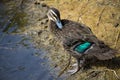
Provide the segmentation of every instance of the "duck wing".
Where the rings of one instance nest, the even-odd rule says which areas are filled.
[[[63,39],[63,45],[66,50],[75,57],[78,58],[82,56],[82,55],[86,55],[86,53],[88,58],[88,56],[91,57],[95,57],[100,60],[105,60],[110,59],[114,57],[115,57],[115,50],[114,50],[110,48],[97,38],[92,32],[89,27],[85,26],[84,24],[80,24],[72,21],[62,21],[66,23],[63,23],[64,27],[61,34],[64,34],[62,35]]]

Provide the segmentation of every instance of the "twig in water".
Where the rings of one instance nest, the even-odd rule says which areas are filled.
[[[89,3],[89,0],[88,0],[86,4],[82,5],[82,7],[80,9],[80,13],[78,14],[80,14],[77,21],[78,23],[80,19],[81,20],[83,24],[85,22],[82,21],[82,17],[86,12],[87,11],[82,12],[84,8],[85,9]]]
[[[97,26],[99,26],[100,21],[102,17],[102,15],[105,9],[105,7],[104,7],[101,12],[99,16],[99,18],[97,22]]]
[[[119,40],[120,31],[118,31],[118,33],[116,37],[115,44],[114,48],[116,48],[118,40]]]
[[[58,77],[60,77],[69,66],[71,62],[71,53],[70,56],[68,60],[68,62],[65,68],[59,73]]]
[[[118,80],[120,80],[120,78],[117,74],[115,70],[105,69],[107,71],[112,71]]]
[[[90,74],[86,76],[88,76],[86,79],[92,78],[98,76],[98,74],[102,73],[104,74],[102,75],[106,75],[106,71],[110,71],[114,73],[115,77],[119,80],[120,80],[120,78],[117,74],[115,70],[107,69],[103,69],[105,70],[93,70],[93,71],[89,73]],[[104,72],[105,73],[103,73],[103,72]]]
[[[0,45],[0,49],[2,49],[13,50],[13,48],[5,47],[1,47]]]

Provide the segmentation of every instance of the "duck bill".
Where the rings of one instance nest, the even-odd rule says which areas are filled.
[[[58,28],[61,29],[63,28],[63,26],[60,20],[56,22]]]

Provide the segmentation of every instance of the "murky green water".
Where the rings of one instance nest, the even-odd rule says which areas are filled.
[[[46,52],[40,49],[38,49],[34,48],[34,44],[31,41],[31,40],[30,36],[27,36],[23,34],[19,34],[20,31],[21,33],[24,29],[24,27],[27,23],[27,19],[25,19],[23,18],[27,15],[18,9],[20,8],[12,8],[15,7],[14,3],[10,2],[12,3],[7,2],[9,3],[0,2],[0,80],[53,80],[55,77],[56,76],[52,73],[51,72],[50,67],[48,61],[45,57]]]

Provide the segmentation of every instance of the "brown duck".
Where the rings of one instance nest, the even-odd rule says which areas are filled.
[[[50,8],[47,14],[48,17],[50,21],[49,26],[51,31],[58,39],[59,40],[61,41],[63,46],[65,50],[75,58],[77,62],[77,68],[75,70],[71,70],[68,72],[72,72],[72,74],[76,73],[78,71],[83,67],[84,67],[85,63],[85,61],[89,59],[96,58],[98,60],[106,60],[114,58],[115,56],[116,51],[112,49],[106,45],[105,46],[104,42],[99,40],[92,32],[90,28],[83,24],[75,22],[70,20],[62,19],[60,18],[60,14],[58,10],[54,8]]]

